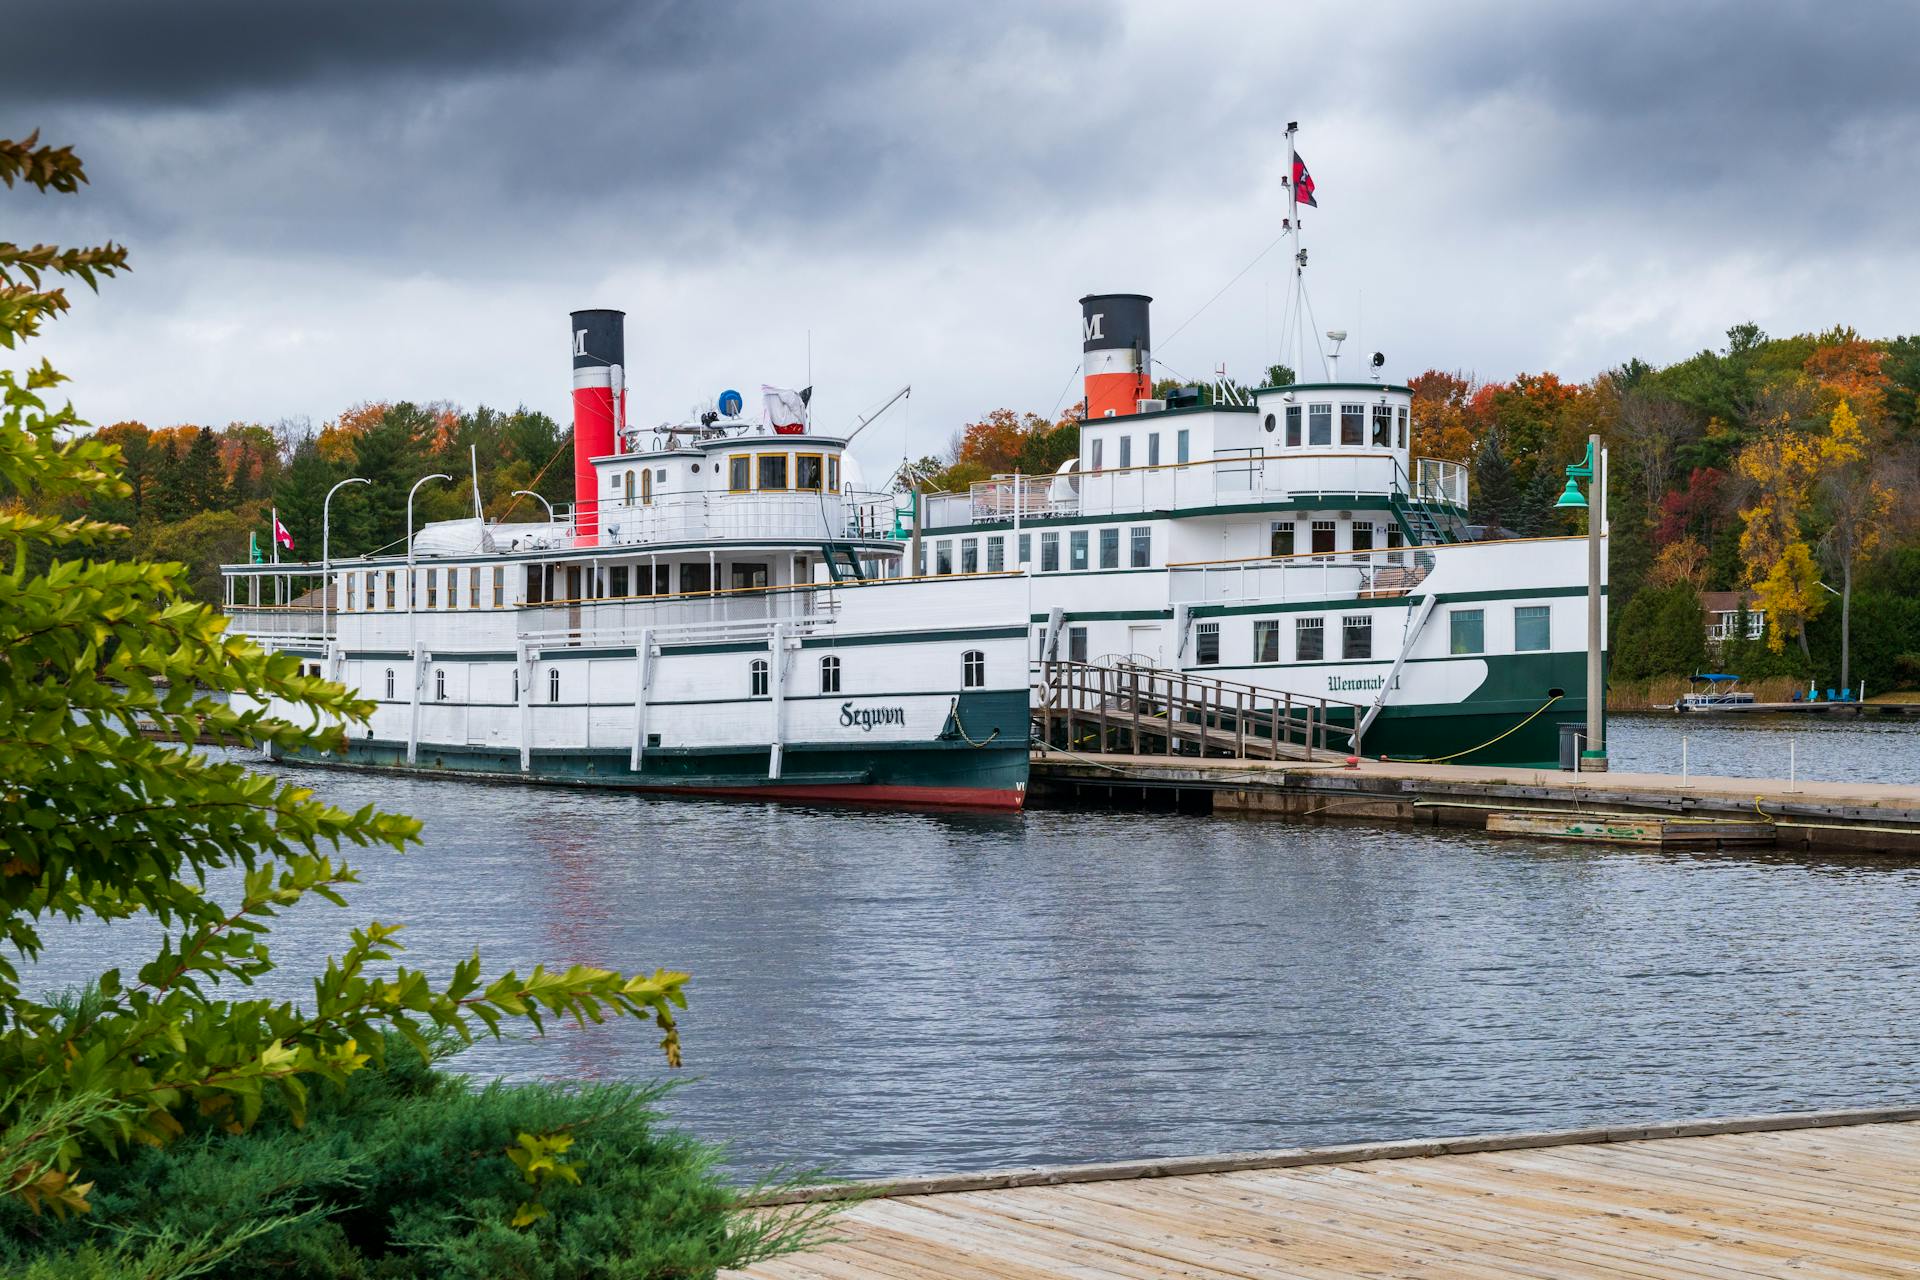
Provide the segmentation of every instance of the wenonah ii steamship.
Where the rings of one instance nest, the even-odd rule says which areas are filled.
[[[1040,701],[1080,695],[1123,712],[1144,679],[1153,699],[1172,700],[1180,679],[1205,681],[1216,707],[1266,694],[1299,701],[1317,722],[1342,728],[1328,742],[1373,757],[1555,766],[1564,725],[1587,740],[1589,574],[1605,586],[1604,528],[1595,571],[1586,537],[1513,538],[1469,525],[1467,472],[1460,463],[1410,456],[1411,389],[1381,381],[1378,353],[1361,379],[1290,383],[1241,393],[1225,382],[1154,398],[1148,296],[1121,292],[1081,298],[1085,412],[1077,456],[1051,476],[1000,475],[963,493],[926,495],[920,572],[938,578],[1017,568],[1032,575],[1031,637]],[[1316,357],[1335,368],[1343,331],[1328,331],[1332,357],[1310,336],[1299,206],[1314,203],[1312,181],[1293,148],[1289,125],[1289,220],[1294,262],[1289,325],[1301,368]],[[1073,674],[1082,664],[1129,673],[1124,680]],[[1091,716],[1079,717],[1052,744],[1068,748]],[[1604,767],[1603,752],[1585,751],[1582,768]]]
[[[799,396],[769,393],[767,422],[747,422],[736,392],[696,422],[635,430],[626,425],[623,312],[594,310],[573,313],[575,503],[536,523],[494,523],[475,519],[431,524],[409,538],[408,554],[318,566],[254,564],[225,567],[231,624],[376,702],[372,719],[348,743],[345,763],[657,790],[1018,809],[1024,800],[1029,744],[1026,577],[1012,572],[933,582],[905,575],[891,495],[863,493],[844,439],[808,433]]]

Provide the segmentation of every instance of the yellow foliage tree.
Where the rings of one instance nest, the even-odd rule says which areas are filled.
[[[1648,575],[1648,584],[1656,588],[1664,588],[1686,583],[1698,590],[1704,586],[1709,555],[1707,548],[1695,537],[1688,535],[1675,540],[1660,550]]]
[[[1805,626],[1819,614],[1825,603],[1819,583],[1819,572],[1807,543],[1797,539],[1787,545],[1765,576],[1754,584],[1758,605],[1768,617],[1767,640],[1770,649],[1777,653],[1784,649],[1786,633],[1790,630],[1798,637],[1804,654],[1806,650]]]

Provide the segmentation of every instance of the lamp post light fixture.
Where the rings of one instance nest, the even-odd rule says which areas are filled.
[[[420,653],[417,634],[417,623],[413,507],[415,494],[420,486],[431,480],[451,481],[451,475],[436,473],[419,478],[408,491],[407,510],[406,552],[407,560],[406,576],[410,666],[410,699],[407,761],[409,765],[416,763],[419,721]]]
[[[333,587],[330,564],[330,501],[339,489],[351,484],[370,484],[369,479],[352,477],[334,484],[323,500],[323,556],[322,609],[322,638],[328,649],[330,660],[332,655],[332,640],[330,628],[330,601]]]
[[[530,490],[512,491],[512,496],[531,496],[541,503],[546,510],[549,522],[554,521],[554,513],[551,503],[540,494]]]
[[[1588,538],[1586,740],[1576,764],[1580,771],[1606,771],[1608,764],[1605,746],[1604,698],[1602,584],[1606,489],[1606,457],[1598,434],[1592,434],[1582,463],[1566,466],[1567,484],[1555,508],[1586,508]],[[1577,480],[1588,479],[1593,501],[1582,495]]]

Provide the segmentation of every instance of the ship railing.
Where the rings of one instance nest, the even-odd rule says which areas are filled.
[[[1451,506],[1463,513],[1468,509],[1468,470],[1464,464],[1449,460],[1423,457],[1415,460],[1413,480],[1410,491],[1414,500],[1423,503]]]
[[[1436,554],[1428,548],[1397,548],[1371,551],[1292,555],[1254,560],[1169,566],[1170,599],[1177,604],[1265,601],[1272,602],[1381,599],[1411,595],[1435,569]]]
[[[1070,752],[1206,756],[1248,759],[1308,759],[1350,752],[1360,704],[1263,687],[1128,661],[1096,664],[1048,659],[1033,663],[1032,713],[1035,736],[1046,746]]]
[[[545,649],[571,647],[632,646],[647,636],[654,644],[752,643],[770,641],[777,626],[785,636],[811,636],[834,624],[834,617],[823,615],[794,617],[649,623],[642,625],[603,625],[580,631],[569,629],[523,631],[518,639],[527,647]]]
[[[689,493],[601,503],[600,520],[606,543],[628,545],[694,540],[832,539],[885,536],[893,527],[893,497],[851,490],[840,493],[807,490],[784,493]]]
[[[317,606],[293,605],[279,606],[238,604],[226,606],[229,633],[286,644],[325,644],[331,639],[336,629],[337,615],[325,616]]]

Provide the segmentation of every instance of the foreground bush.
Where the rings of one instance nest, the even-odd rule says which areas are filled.
[[[802,1243],[815,1215],[748,1217],[714,1173],[714,1149],[661,1125],[655,1105],[669,1086],[491,1085],[481,1089],[397,1050],[386,1069],[356,1072],[346,1087],[313,1089],[304,1127],[295,1128],[284,1106],[271,1103],[252,1128],[237,1134],[204,1120],[164,1148],[137,1147],[120,1162],[94,1162],[90,1215],[35,1214],[19,1200],[0,1201],[0,1275],[47,1280],[102,1276],[283,1277],[287,1280],[451,1278],[695,1277],[792,1249]],[[534,1191],[513,1155],[526,1131],[570,1139],[553,1159],[579,1175],[543,1179],[531,1221],[513,1226]]]

